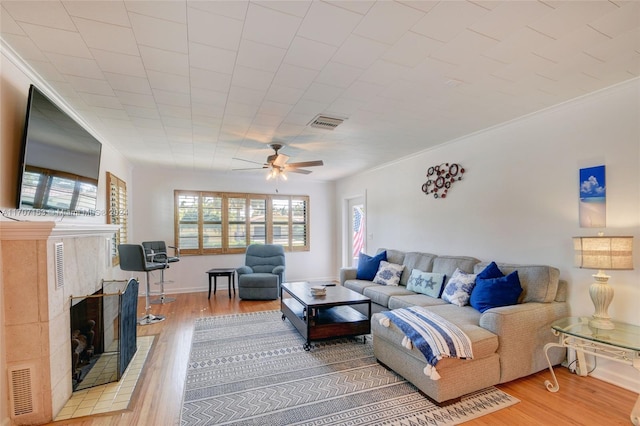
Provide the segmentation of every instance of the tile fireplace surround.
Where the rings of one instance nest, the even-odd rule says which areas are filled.
[[[9,415],[14,425],[40,424],[52,421],[72,394],[70,328],[70,297],[91,294],[101,288],[101,280],[120,279],[121,271],[111,266],[110,253],[110,241],[117,226],[97,224],[74,224],[58,222],[2,222],[0,224],[0,249],[2,272],[0,283],[3,292],[6,375],[1,378],[0,394],[9,395]]]

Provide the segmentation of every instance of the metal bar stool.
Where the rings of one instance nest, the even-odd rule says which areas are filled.
[[[140,325],[147,325],[156,323],[164,320],[165,316],[151,314],[150,291],[149,272],[156,270],[165,270],[167,263],[148,262],[143,245],[131,244],[122,244],[118,246],[120,262],[120,269],[124,271],[128,271],[145,272],[146,276],[145,314],[136,321]]]
[[[165,283],[171,283],[174,281],[166,281],[164,273],[165,269],[169,268],[169,264],[180,261],[179,257],[180,253],[178,248],[171,246],[167,246],[164,241],[146,241],[141,244],[144,247],[148,262],[161,263],[167,264],[165,268],[161,270],[161,282],[155,283],[160,285],[161,289],[159,298],[151,300],[151,304],[161,304],[173,302],[177,298],[165,296]],[[173,248],[175,256],[169,256],[167,248]]]

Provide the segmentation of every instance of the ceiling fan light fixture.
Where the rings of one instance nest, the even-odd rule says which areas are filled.
[[[275,180],[280,180],[278,179],[286,180],[288,179],[283,168],[276,167],[272,167],[266,178],[268,180],[274,179]]]
[[[317,160],[288,163],[290,157],[284,154],[280,154],[279,151],[283,146],[282,144],[276,143],[268,145],[274,150],[274,154],[268,156],[265,163],[260,163],[250,160],[235,157],[232,159],[256,164],[261,167],[233,169],[234,170],[241,170],[264,169],[268,170],[266,177],[267,180],[276,179],[288,180],[288,176],[284,173],[287,172],[302,174],[310,174],[311,170],[306,170],[307,167],[314,167],[321,166],[324,164],[322,160]]]
[[[277,175],[276,169],[274,168],[272,168],[267,175],[267,180],[275,179]]]

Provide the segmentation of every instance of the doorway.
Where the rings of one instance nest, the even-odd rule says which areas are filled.
[[[364,196],[349,199],[347,203],[347,216],[349,225],[347,231],[348,238],[345,239],[348,241],[348,246],[346,251],[348,259],[346,263],[349,266],[357,266],[360,252],[366,252],[366,217],[365,200]]]

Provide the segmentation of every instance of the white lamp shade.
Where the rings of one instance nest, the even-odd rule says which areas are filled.
[[[628,270],[633,269],[633,256],[632,252],[633,244],[633,236],[616,236],[612,237],[604,236],[595,236],[591,237],[573,237],[575,255],[574,262],[575,266],[582,268],[604,270]]]

